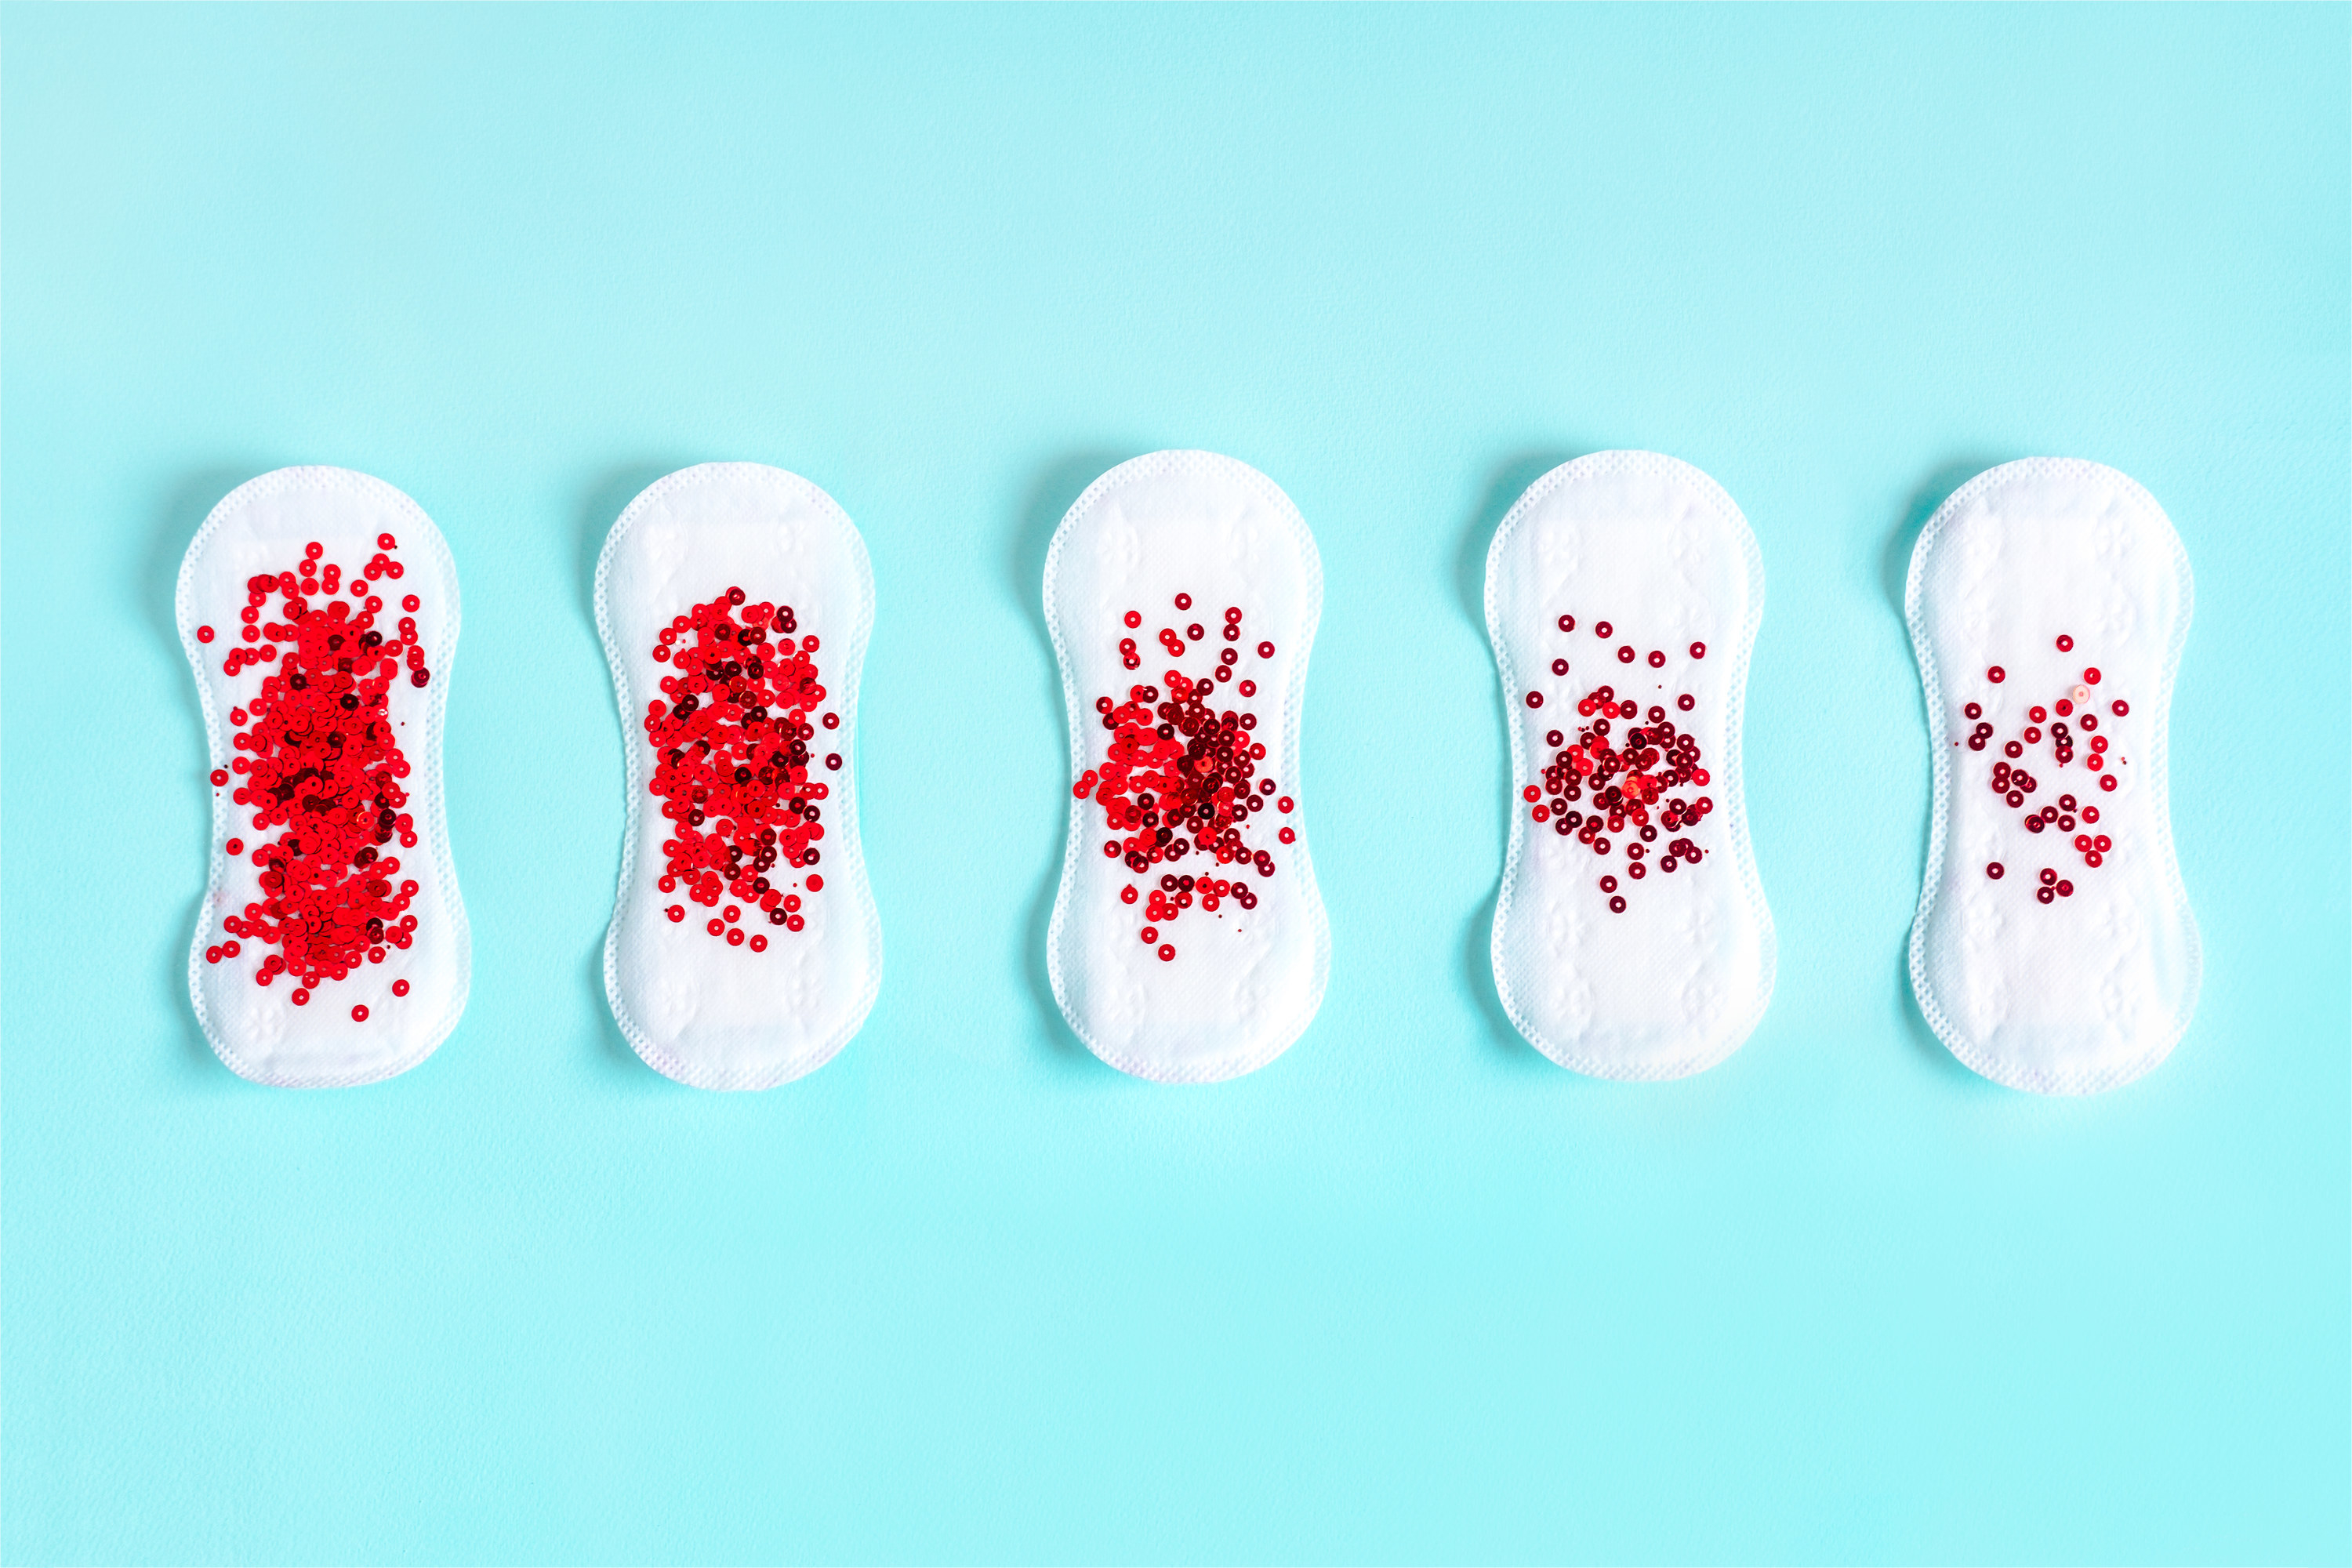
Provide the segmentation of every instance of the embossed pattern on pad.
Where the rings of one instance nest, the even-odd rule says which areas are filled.
[[[2033,458],[1980,473],[1943,503],[1914,546],[1906,610],[1922,675],[1934,761],[1934,810],[1921,900],[1909,947],[1912,984],[1925,1019],[1961,1062],[1994,1081],[2035,1093],[2090,1093],[2126,1084],[2159,1064],[2187,1031],[2201,982],[2201,946],[2172,847],[2167,778],[2169,703],[2194,600],[2189,563],[2175,529],[2150,495],[2124,474],[2088,461]]]
[[[1701,1071],[1744,1043],[1768,1006],[1775,975],[1776,941],[1748,836],[1740,772],[1745,683],[1764,597],[1761,560],[1746,521],[1723,489],[1697,468],[1656,453],[1596,453],[1555,468],[1533,484],[1499,525],[1488,556],[1485,609],[1507,700],[1514,772],[1508,852],[1493,927],[1492,961],[1498,994],[1516,1027],[1551,1060],[1581,1073],[1619,1079],[1665,1079]]]
[[[1100,477],[1067,512],[1049,550],[1043,594],[1070,715],[1073,794],[1065,865],[1047,943],[1054,994],[1073,1031],[1103,1060],[1132,1075],[1169,1083],[1221,1081],[1263,1066],[1297,1039],[1319,1007],[1329,973],[1329,928],[1313,874],[1298,776],[1300,710],[1309,647],[1319,616],[1322,578],[1315,542],[1290,500],[1262,473],[1214,453],[1171,450],[1134,459]],[[1172,797],[1175,821],[1156,819]],[[1235,810],[1245,788],[1255,805]]]
[[[712,1089],[762,1089],[797,1079],[829,1061],[863,1025],[879,992],[883,946],[857,830],[855,740],[860,674],[873,619],[873,583],[864,542],[845,512],[819,487],[783,470],[751,463],[709,463],[670,474],[637,496],[612,528],[596,569],[596,613],[623,717],[628,808],[620,883],[604,960],[607,996],[622,1033],[650,1067],[684,1083]],[[769,607],[756,643],[716,642],[717,624],[681,632],[676,623],[736,587],[744,596],[729,613],[730,640],[749,607]],[[806,840],[818,858],[797,866],[751,820],[754,812],[785,823],[785,847]],[[652,789],[666,757],[648,740],[662,719],[683,777],[660,797]],[[751,859],[723,859],[682,880],[677,869],[690,854],[715,854],[748,846]],[[702,734],[706,746],[677,731],[676,711],[690,696],[697,708],[684,730]],[[792,658],[793,692],[777,690],[779,658]],[[697,648],[691,692],[679,685],[689,650]],[[724,758],[727,778],[704,779],[711,757]],[[822,832],[812,837],[803,813],[814,805]],[[693,812],[692,836],[669,813]]]

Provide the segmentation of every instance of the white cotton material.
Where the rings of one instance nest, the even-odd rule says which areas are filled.
[[[637,495],[611,529],[594,579],[597,621],[614,679],[623,727],[628,810],[618,894],[604,956],[606,994],[620,1030],[647,1065],[675,1080],[712,1090],[761,1089],[789,1082],[825,1064],[857,1032],[877,999],[882,970],[881,930],[860,847],[854,739],[861,675],[874,616],[873,579],[865,543],[848,516],[826,492],[800,476],[757,463],[709,463],[671,473]],[[671,825],[649,790],[655,763],[644,721],[670,667],[651,658],[660,634],[678,616],[739,585],[748,600],[793,606],[801,634],[819,637],[816,664],[825,696],[815,712],[838,713],[838,730],[816,729],[811,752],[842,756],[837,772],[814,763],[809,776],[825,781],[820,892],[803,892],[803,931],[747,921],[744,929],[772,939],[764,953],[726,945],[708,935],[703,923],[716,911],[658,888]],[[782,889],[800,891],[805,873],[782,866],[769,873]],[[664,910],[681,903],[690,918],[672,923]]]
[[[188,548],[178,580],[175,617],[194,675],[213,770],[229,768],[236,756],[227,712],[252,700],[273,665],[259,665],[231,678],[223,666],[239,640],[250,578],[289,569],[312,541],[323,545],[321,559],[353,573],[378,552],[378,534],[394,534],[404,576],[379,584],[379,626],[397,625],[403,594],[418,595],[417,639],[431,676],[426,689],[395,678],[388,691],[388,716],[411,773],[402,781],[418,844],[394,848],[403,879],[420,885],[409,910],[418,922],[409,948],[388,947],[384,963],[364,964],[343,980],[321,982],[304,1006],[292,1001],[299,981],[281,973],[266,987],[255,983],[263,958],[278,949],[243,938],[239,955],[208,963],[205,951],[227,939],[221,921],[265,898],[252,851],[284,829],[253,830],[251,810],[232,800],[243,774],[215,789],[207,885],[190,955],[190,991],[198,1023],[216,1055],[242,1078],[282,1088],[348,1087],[389,1079],[424,1061],[457,1026],[469,993],[470,936],[448,846],[442,765],[446,698],[461,618],[457,574],[444,537],[414,500],[384,481],[353,470],[319,466],[277,469],[241,485],[215,507]],[[228,838],[242,839],[246,852],[232,860],[224,850]],[[210,644],[197,640],[201,626],[216,633]],[[353,1020],[354,1005],[369,1008],[366,1021]],[[410,984],[404,997],[390,989],[400,979]]]
[[[1309,650],[1320,614],[1322,582],[1317,545],[1295,505],[1270,479],[1235,459],[1203,451],[1162,451],[1128,461],[1100,477],[1069,510],[1051,542],[1043,595],[1071,721],[1073,785],[1103,762],[1108,740],[1095,705],[1098,696],[1123,702],[1136,684],[1161,687],[1171,666],[1195,679],[1227,645],[1239,648],[1238,670],[1258,687],[1254,697],[1238,696],[1238,680],[1218,684],[1213,708],[1254,713],[1265,758],[1255,765],[1296,808],[1252,816],[1246,840],[1273,855],[1276,876],[1245,875],[1257,908],[1187,909],[1164,935],[1179,957],[1165,963],[1139,936],[1142,905],[1123,905],[1119,889],[1176,873],[1240,879],[1244,874],[1197,852],[1139,874],[1101,852],[1112,833],[1097,801],[1072,797],[1067,851],[1047,943],[1053,992],[1071,1029],[1098,1058],[1122,1071],[1154,1081],[1200,1083],[1226,1079],[1265,1066],[1298,1038],[1318,1010],[1329,975],[1329,927],[1314,876],[1299,783],[1299,719]],[[1159,630],[1202,624],[1208,637],[1174,660],[1154,641]],[[1238,645],[1219,638],[1226,606],[1244,610]],[[1118,643],[1131,635],[1139,645],[1141,668],[1126,669]],[[1142,626],[1130,632],[1121,619],[1129,609],[1142,614]],[[1296,831],[1294,844],[1276,841],[1281,826]],[[1271,659],[1256,656],[1261,640],[1276,645]],[[1192,595],[1189,611],[1173,607],[1179,592]]]
[[[2188,1030],[2200,985],[2200,941],[2175,857],[2168,800],[2168,719],[2174,683],[2190,618],[2194,588],[2185,551],[2169,520],[2144,488],[2113,468],[2077,459],[2029,458],[1980,473],[1948,500],[1923,530],[1912,555],[1905,603],[1923,680],[1934,760],[1934,810],[1921,900],[1910,943],[1910,977],[1925,1019],[1955,1056],[1973,1070],[2008,1087],[2045,1094],[2090,1094],[2130,1082],[2160,1063]],[[2088,733],[2077,733],[2072,760],[2056,758],[2052,733],[2023,741],[2035,705],[2053,721],[2061,696],[2082,709],[2081,689],[2109,747],[2093,772]],[[1991,771],[2014,738],[2036,785],[2021,810],[1990,788]],[[2070,795],[2100,810],[2097,823],[2029,834],[2022,815]],[[2074,884],[2072,895],[2038,903],[2039,871],[2046,866]],[[2073,845],[2076,833],[2106,835],[2113,845],[2095,868]],[[1967,745],[1980,723],[1993,727],[1983,751]],[[2098,787],[2102,771],[2117,780],[2112,793]]]
[[[1696,468],[1657,453],[1610,450],[1557,467],[1532,485],[1501,522],[1488,553],[1485,609],[1505,693],[1513,763],[1510,841],[1493,926],[1492,962],[1498,994],[1511,1021],[1544,1056],[1577,1072],[1612,1079],[1656,1080],[1687,1076],[1717,1064],[1748,1039],[1767,1009],[1776,973],[1775,934],[1750,847],[1742,784],[1743,699],[1765,594],[1760,552],[1745,518],[1723,489]],[[1523,790],[1541,783],[1560,750],[1545,740],[1557,728],[1570,746],[1591,718],[1578,715],[1579,699],[1604,683],[1697,739],[1708,783],[1676,786],[1671,795],[1711,798],[1714,812],[1645,846],[1645,879],[1629,879],[1625,830],[1606,858],[1533,817]],[[1703,858],[1667,874],[1656,869],[1671,839],[1694,839]],[[1628,908],[1613,914],[1598,878],[1613,874]],[[1638,650],[1631,666],[1615,657],[1624,644]],[[1662,668],[1648,664],[1652,649],[1666,655]],[[1696,700],[1687,712],[1675,700],[1686,692]]]

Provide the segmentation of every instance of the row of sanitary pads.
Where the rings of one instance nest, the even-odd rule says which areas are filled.
[[[2035,458],[1990,469],[1951,496],[1917,539],[1906,597],[1934,749],[1934,814],[1910,969],[1923,1016],[1960,1061],[1997,1082],[2042,1093],[2089,1093],[2129,1081],[2159,1063],[2186,1031],[2200,986],[2200,945],[2173,851],[2166,789],[2167,717],[2192,599],[2187,557],[2162,510],[2127,477],[2089,462]],[[1705,473],[1653,452],[1600,452],[1534,483],[1496,531],[1485,607],[1510,725],[1512,831],[1491,937],[1494,984],[1512,1023],[1551,1060],[1598,1078],[1662,1080],[1704,1070],[1744,1043],[1769,1004],[1777,960],[1773,924],[1751,848],[1741,774],[1746,681],[1765,600],[1761,553],[1737,504]],[[1170,450],[1120,464],[1078,498],[1051,542],[1043,591],[1071,733],[1069,829],[1046,965],[1070,1029],[1112,1067],[1159,1082],[1217,1082],[1265,1066],[1305,1032],[1325,995],[1331,948],[1299,783],[1302,696],[1323,593],[1318,551],[1300,511],[1265,474],[1215,453]],[[467,994],[470,947],[444,817],[443,720],[459,619],[457,571],[439,531],[410,499],[367,475],[312,467],[263,475],[221,501],[188,549],[177,611],[212,750],[211,876],[189,962],[194,1012],[222,1061],[253,1080],[301,1088],[365,1083],[415,1066],[454,1028]],[[656,1070],[703,1089],[767,1089],[821,1067],[858,1031],[879,993],[883,942],[859,841],[855,736],[875,589],[863,538],[831,496],[782,469],[733,462],[682,469],[645,490],[615,521],[596,569],[594,605],[624,725],[628,814],[604,978],[620,1031]]]

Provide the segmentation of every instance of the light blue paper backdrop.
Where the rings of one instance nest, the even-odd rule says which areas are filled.
[[[2343,1559],[2352,1548],[2352,1160],[2347,1160],[2347,549],[2352,239],[2346,9],[653,10],[7,10],[0,89],[5,671],[0,1547],[10,1560],[1481,1559]],[[2188,542],[2199,597],[2175,717],[2175,825],[2208,955],[2198,1023],[2152,1079],[2092,1102],[2037,1101],[1972,1079],[1922,1028],[1902,967],[1927,832],[1927,736],[1898,597],[1917,525],[1968,475],[2029,453],[2095,458],[2145,482]],[[1486,968],[1507,781],[1479,584],[1490,530],[1524,484],[1570,456],[1652,447],[1702,466],[1746,509],[1770,576],[1747,747],[1757,854],[1780,931],[1779,994],[1748,1047],[1696,1081],[1642,1088],[1571,1078],[1509,1032]],[[1066,731],[1037,595],[1048,533],[1087,480],[1123,458],[1180,444],[1235,454],[1278,479],[1318,533],[1328,603],[1307,689],[1304,787],[1336,949],[1328,1002],[1292,1053],[1251,1079],[1193,1093],[1129,1082],[1086,1057],[1054,1014],[1041,950],[1063,844]],[[447,532],[466,588],[447,758],[455,851],[476,933],[473,1005],[437,1058],[381,1088],[295,1095],[234,1079],[193,1027],[182,970],[208,827],[202,736],[170,609],[179,554],[209,507],[245,478],[305,461],[355,466],[405,489]],[[888,945],[884,993],[863,1035],[814,1079],[749,1099],[686,1091],[639,1066],[608,1023],[597,973],[622,824],[620,733],[588,604],[595,550],[628,498],[667,470],[713,458],[772,461],[824,485],[864,529],[880,592],[862,730],[866,837]]]

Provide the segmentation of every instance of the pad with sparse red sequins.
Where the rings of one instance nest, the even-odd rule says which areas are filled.
[[[1554,469],[1534,483],[1500,524],[1489,552],[1485,606],[1506,693],[1516,774],[1509,849],[1492,932],[1493,973],[1507,1015],[1531,1043],[1560,1065],[1598,1077],[1658,1080],[1700,1071],[1737,1048],[1758,1024],[1775,976],[1774,933],[1750,849],[1741,785],[1741,722],[1748,659],[1762,612],[1763,572],[1752,532],[1727,494],[1699,469],[1652,452],[1596,453]]]
[[[1914,547],[1906,595],[1907,616],[1925,685],[1936,773],[1932,836],[1909,960],[1914,990],[1927,1023],[1962,1062],[1995,1081],[2040,1093],[2088,1093],[2128,1082],[2159,1063],[2187,1030],[2200,983],[2200,940],[2173,853],[2165,759],[2171,692],[2193,601],[2189,561],[2169,520],[2144,489],[2114,469],[2081,460],[2033,458],[2004,465],[1974,478],[1938,510]]]

